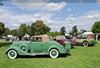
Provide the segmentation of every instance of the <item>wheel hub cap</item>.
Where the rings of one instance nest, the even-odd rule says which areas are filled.
[[[15,53],[14,52],[10,52],[10,56],[13,57],[15,56]]]
[[[54,52],[50,53],[54,56],[56,56],[57,52],[56,54],[56,51],[52,51]]]

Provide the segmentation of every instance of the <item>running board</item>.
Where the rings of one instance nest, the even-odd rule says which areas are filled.
[[[30,56],[42,55],[48,55],[48,53],[34,53],[36,54],[32,53],[34,54],[26,54]]]

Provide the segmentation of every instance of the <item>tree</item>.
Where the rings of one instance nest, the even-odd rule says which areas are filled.
[[[72,29],[72,35],[77,35],[78,33],[78,31],[77,26],[73,26]]]
[[[5,28],[5,32],[2,34],[5,36],[11,34],[11,30],[9,28]]]
[[[5,31],[5,27],[4,23],[0,22],[0,36],[2,36],[2,35]]]
[[[32,23],[31,26],[31,35],[35,35],[35,34],[36,28],[35,30],[36,26],[35,28],[35,23]]]
[[[32,35],[36,35],[47,34],[49,31],[50,33],[50,28],[45,24],[44,23],[42,20],[37,20],[36,22],[31,24],[31,27],[30,25],[22,24],[20,25],[18,29],[16,29],[10,30],[9,28],[5,28],[5,26],[1,21],[0,24],[0,36],[2,36],[2,34],[5,36],[9,34],[11,34],[15,36],[25,36],[23,35],[28,34],[32,36]]]
[[[46,25],[44,24],[42,20],[38,20],[34,23],[32,23],[31,28],[32,34],[35,35],[47,34],[50,30],[50,28]]]
[[[11,30],[11,35],[16,36],[18,35],[18,29],[15,29]]]
[[[69,35],[73,35],[72,31],[69,31],[68,35],[69,33]]]
[[[100,21],[96,21],[98,22],[95,22],[91,29],[93,33],[100,33]]]
[[[66,31],[65,27],[61,27],[60,31],[61,35],[65,35]]]
[[[31,26],[29,25],[26,26],[27,32],[27,34],[31,36],[32,34],[31,30]]]
[[[18,34],[19,36],[23,36],[28,32],[27,25],[25,24],[21,24],[19,27]]]
[[[61,33],[56,31],[57,32],[49,32],[48,35],[54,37],[54,36],[58,36],[62,34]]]
[[[43,26],[41,34],[48,34],[46,33],[50,32],[50,28],[46,25],[44,23],[44,28]]]

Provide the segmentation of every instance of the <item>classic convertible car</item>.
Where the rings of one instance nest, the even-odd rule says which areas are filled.
[[[59,44],[61,43],[48,39],[50,38],[46,35],[41,35],[39,36],[35,36],[31,37],[31,41],[19,41],[13,42],[6,52],[6,53],[8,57],[8,58],[13,59],[17,58],[18,55],[29,55],[33,56],[38,55],[48,55],[52,58],[56,58],[61,54],[65,54],[69,53],[69,51],[71,47],[71,43],[69,42],[64,42],[64,44]]]
[[[78,39],[74,37],[66,36],[57,36],[53,38],[55,39],[61,43],[63,42],[63,40],[67,42],[70,42],[71,44],[72,49],[75,45],[87,47],[90,46],[94,46],[97,42],[93,39]]]
[[[78,41],[77,39],[76,45],[87,47],[90,46],[94,46],[97,42],[95,40],[91,39],[79,39]]]

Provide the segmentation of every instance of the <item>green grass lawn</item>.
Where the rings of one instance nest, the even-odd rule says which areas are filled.
[[[18,58],[14,60],[8,59],[6,55],[5,54],[6,49],[10,46],[4,46],[0,47],[0,68],[100,68],[100,42],[99,42],[95,45],[97,46],[91,47],[87,47],[87,48],[80,46],[75,47],[75,49],[71,49],[71,53],[70,51],[71,56],[63,57],[61,57],[54,59],[47,57],[34,57],[24,58],[26,57],[22,58]]]

